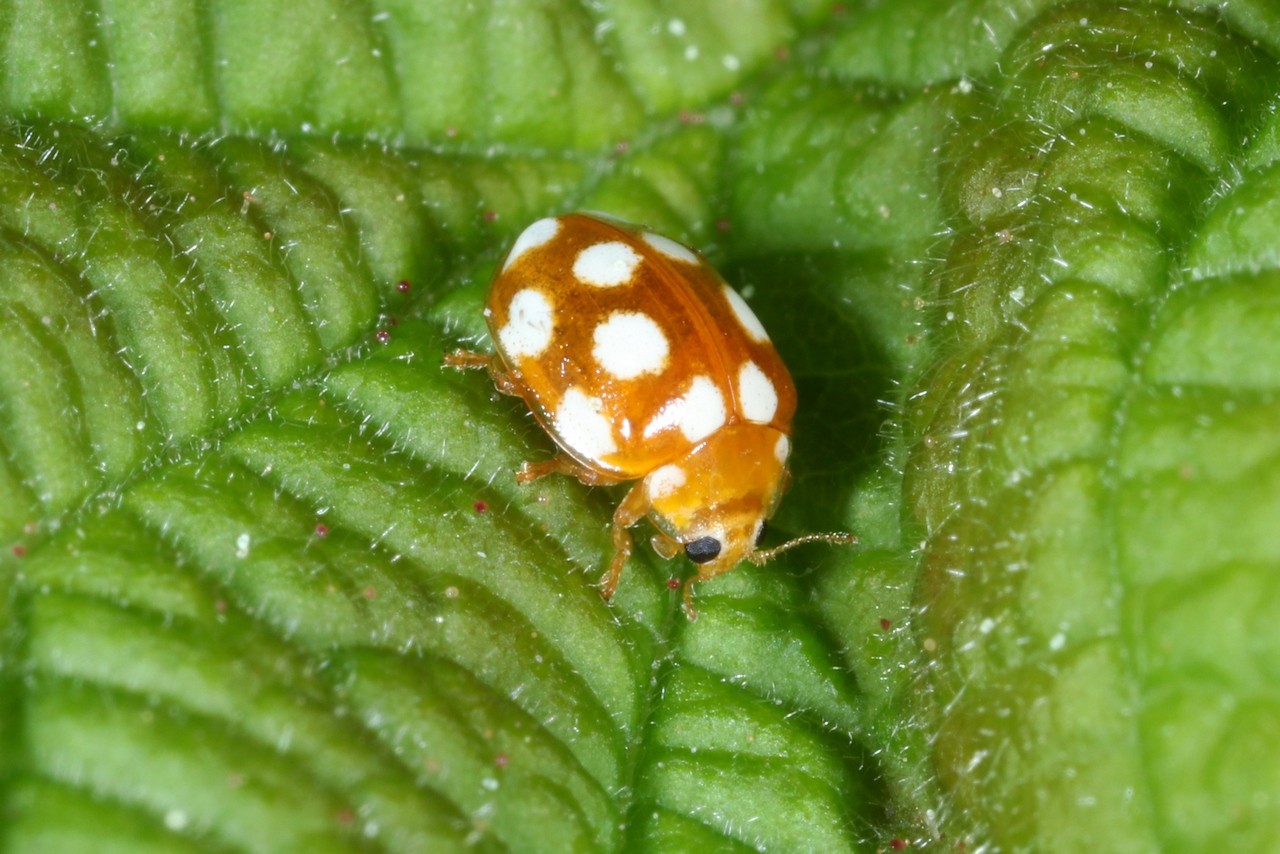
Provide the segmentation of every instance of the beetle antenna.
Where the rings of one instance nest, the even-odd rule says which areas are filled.
[[[859,543],[855,534],[843,532],[809,534],[798,537],[770,549],[755,551],[749,554],[746,558],[753,564],[760,565],[772,559],[781,553],[800,545],[816,542],[823,542],[835,545],[850,545]]]

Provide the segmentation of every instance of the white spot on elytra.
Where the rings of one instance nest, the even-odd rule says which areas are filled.
[[[784,464],[787,462],[790,452],[791,444],[789,438],[784,434],[780,434],[774,448],[775,456],[780,463]]]
[[[508,308],[508,321],[498,332],[499,342],[505,355],[511,358],[538,355],[549,345],[554,328],[554,311],[550,302],[539,290],[525,288],[514,295]]]
[[[593,337],[594,341],[593,356],[604,369],[618,379],[632,379],[643,374],[660,372],[666,365],[670,346],[658,324],[645,314],[638,312],[615,311],[602,323],[595,327]]]
[[[692,264],[700,263],[698,256],[687,247],[667,237],[651,232],[642,232],[642,239],[654,249],[663,255],[674,260]]]
[[[670,494],[676,489],[685,484],[686,478],[685,471],[675,464],[669,464],[660,467],[651,472],[646,478],[647,488],[650,499],[662,498]]]
[[[776,413],[778,405],[778,396],[773,384],[760,368],[752,361],[748,361],[741,367],[738,377],[738,400],[742,414],[749,421],[765,424],[770,422]]]
[[[558,233],[560,226],[559,220],[555,218],[545,218],[537,221],[528,226],[518,237],[510,250],[502,268],[504,272],[516,262],[520,256],[529,250],[544,244],[550,240]]]
[[[617,450],[611,422],[603,413],[603,405],[600,398],[588,396],[579,387],[571,387],[564,394],[555,412],[553,423],[557,436],[569,448],[585,459],[599,460]]]
[[[630,280],[641,258],[629,245],[618,241],[611,241],[590,246],[580,252],[573,265],[573,273],[583,283],[598,287],[612,287],[624,284]]]
[[[648,438],[668,428],[678,427],[687,440],[694,442],[700,441],[713,433],[725,424],[727,415],[723,394],[714,382],[704,374],[695,377],[685,394],[666,403],[646,426],[643,432],[644,437]]]
[[[753,340],[762,343],[769,340],[766,331],[754,313],[740,295],[726,284],[723,291],[733,311],[743,328]]]

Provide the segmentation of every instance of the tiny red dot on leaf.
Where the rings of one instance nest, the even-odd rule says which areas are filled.
[[[498,213],[492,209],[488,209],[483,212],[483,218],[485,222],[495,222],[499,217]]]
[[[726,218],[720,218],[716,220],[715,227],[719,232],[729,232],[732,228],[732,224],[730,220]]]
[[[476,500],[473,506],[476,513],[485,513],[488,509],[488,503],[484,500]]]
[[[391,315],[387,317],[386,322],[389,327],[398,327],[399,321],[398,316]]]
[[[12,552],[14,556],[20,558],[25,556],[27,552],[26,546],[19,544],[12,546]]]
[[[341,825],[348,826],[353,824],[355,820],[355,812],[350,808],[343,808],[338,811],[337,820]]]
[[[882,630],[887,631],[892,627],[892,623],[889,619],[885,618],[881,618],[879,622]]]
[[[412,287],[410,280],[399,280],[396,285],[396,290],[402,294],[406,294],[410,292]]]
[[[388,330],[384,329],[378,329],[375,335],[376,340],[380,343],[385,344],[390,340],[390,334]]]
[[[371,585],[366,587],[362,590],[362,594],[365,599],[372,601],[377,597],[377,592],[374,586]]]
[[[510,762],[510,758],[508,754],[504,752],[498,752],[494,758],[494,765],[498,768],[506,768]]]
[[[900,838],[895,838],[890,841],[890,847],[896,851],[904,850],[907,846],[907,842]]]
[[[327,525],[323,523],[317,523],[314,528],[314,535],[318,538],[323,538],[327,537],[329,533],[329,529]]]
[[[678,588],[681,583],[679,579],[673,577],[668,579],[666,583],[668,588],[673,590]]]

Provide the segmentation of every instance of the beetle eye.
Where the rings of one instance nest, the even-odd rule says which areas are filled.
[[[684,549],[689,559],[696,564],[701,564],[711,561],[721,553],[721,544],[715,537],[705,536],[685,544]]]
[[[762,521],[755,540],[755,546],[758,548],[763,542],[767,533],[767,521]]]

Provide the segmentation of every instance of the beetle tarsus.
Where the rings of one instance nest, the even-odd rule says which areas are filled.
[[[683,609],[687,619],[691,622],[697,621],[698,613],[693,601],[693,585],[698,579],[697,575],[687,579],[683,585]]]

